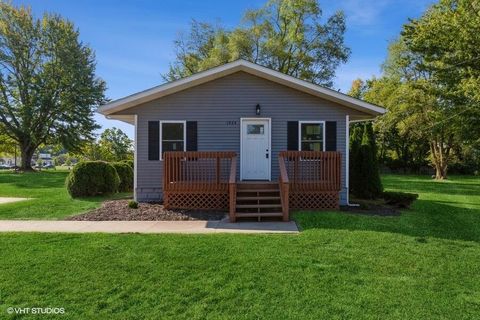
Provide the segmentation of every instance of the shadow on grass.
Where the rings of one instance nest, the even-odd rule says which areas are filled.
[[[62,187],[69,172],[63,171],[42,171],[40,172],[14,173],[0,173],[0,184],[5,183],[21,189],[51,188],[55,188]]]
[[[122,192],[124,193],[119,193],[111,194],[101,195],[90,197],[83,197],[73,198],[74,200],[78,200],[86,202],[102,202],[106,200],[118,200],[131,199],[133,198],[133,194],[129,192]]]
[[[414,176],[416,177],[401,175],[387,175],[383,180],[384,184],[388,187],[405,191],[424,193],[435,193],[447,195],[471,195],[475,196],[479,194],[480,186],[480,178],[471,176],[452,176],[452,179],[441,181],[436,181],[427,176]]]
[[[480,210],[460,207],[430,200],[417,200],[412,209],[403,211],[401,215],[396,217],[391,217],[369,216],[359,214],[339,212],[299,212],[294,214],[294,218],[300,225],[303,230],[326,229],[338,229],[354,231],[369,231],[399,233],[410,236],[419,237],[433,237],[452,240],[459,240],[480,242]]]

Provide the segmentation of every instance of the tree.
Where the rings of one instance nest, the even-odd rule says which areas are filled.
[[[4,153],[7,154],[11,155],[15,153],[16,143],[15,141],[8,136],[0,133],[0,154]]]
[[[436,4],[432,6],[418,19],[411,20],[409,24],[405,25],[402,34],[409,48],[413,52],[422,56],[423,60],[422,67],[426,70],[435,74],[435,80],[445,86],[443,92],[448,93],[449,97],[465,102],[465,100],[480,102],[480,56],[480,2],[470,0],[441,0]]]
[[[100,147],[100,151],[106,161],[117,161],[133,159],[133,145],[132,141],[124,132],[119,129],[115,127],[111,129],[106,129],[101,135],[98,143]]]
[[[462,144],[472,146],[477,145],[480,141],[480,129],[478,125],[480,118],[480,62],[480,5],[477,1],[465,0],[442,0],[434,5],[421,17],[404,26],[402,37],[404,44],[411,56],[419,57],[411,66],[417,72],[428,76],[416,87],[431,97],[429,114],[423,113],[423,125],[428,131],[431,158],[436,170],[436,179],[446,178],[448,165],[452,160],[452,151]]]
[[[97,141],[93,141],[86,143],[78,154],[78,157],[85,160],[94,161],[99,160],[112,162],[113,161],[132,160],[133,158],[133,142],[124,132],[119,129],[114,127],[114,128],[105,130]]]
[[[355,127],[352,133],[350,148],[351,161],[350,172],[350,190],[356,197],[364,199],[374,199],[382,195],[383,189],[380,178],[377,158],[377,154],[375,138],[373,130],[372,123],[368,122]]]
[[[361,188],[360,174],[361,170],[360,162],[356,160],[359,159],[359,153],[363,135],[363,126],[360,124],[353,126],[350,135],[350,150],[349,154],[350,158],[349,165],[349,175],[350,173],[349,181],[349,185],[350,193],[357,189]]]
[[[8,3],[0,2],[0,130],[19,144],[21,155],[21,169],[32,170],[31,165],[32,156],[40,144],[61,144],[68,150],[78,149],[82,142],[93,138],[92,131],[98,128],[93,118],[95,107],[104,102],[105,83],[95,76],[95,57],[91,49],[79,40],[79,33],[71,23],[57,15],[46,14],[40,19],[34,18],[30,9],[23,7],[14,7]]]
[[[424,165],[428,153],[429,147],[427,138],[423,131],[423,126],[419,126],[420,119],[413,106],[415,105],[417,97],[413,94],[409,87],[398,78],[391,75],[384,75],[382,78],[369,80],[367,88],[364,95],[364,99],[372,103],[384,106],[389,112],[376,119],[374,125],[379,151],[379,159],[384,163],[390,161],[399,162],[400,165],[406,172],[407,168],[414,169]]]
[[[411,157],[411,152],[424,150],[425,143],[428,145],[430,160],[436,172],[436,179],[446,179],[448,165],[452,159],[452,149],[459,140],[455,139],[461,134],[462,121],[468,121],[459,116],[462,112],[463,107],[445,95],[445,88],[435,80],[437,75],[431,70],[424,68],[425,60],[422,55],[412,51],[408,46],[408,41],[401,37],[389,46],[389,53],[386,61],[383,66],[383,78],[372,80],[364,96],[367,101],[385,106],[389,110],[386,114],[379,118],[376,126],[379,131],[383,132],[383,137],[390,140],[390,147],[395,150],[399,158],[407,162]]]
[[[363,99],[364,97],[365,92],[367,89],[368,88],[366,83],[361,79],[357,78],[359,79],[357,79],[353,81],[350,89],[347,93],[348,95],[358,99]]]
[[[167,80],[175,80],[215,66],[241,58],[267,67],[298,78],[331,87],[336,68],[347,61],[350,51],[344,44],[345,18],[342,12],[335,13],[322,23],[322,12],[316,0],[270,0],[263,8],[256,10],[250,10],[245,13],[242,24],[232,30],[228,30],[220,26],[193,21],[189,34],[180,36],[174,43],[176,50],[176,61],[171,65],[168,73],[163,76]]]

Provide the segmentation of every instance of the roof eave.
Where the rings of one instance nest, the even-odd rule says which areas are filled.
[[[158,86],[146,90],[108,103],[100,107],[97,111],[102,114],[107,116],[119,111],[127,109],[192,87],[241,71],[290,87],[339,104],[374,116],[376,116],[386,113],[385,109],[330,89],[325,88],[303,80],[298,79],[293,77],[244,60],[239,60],[198,73],[191,76]]]

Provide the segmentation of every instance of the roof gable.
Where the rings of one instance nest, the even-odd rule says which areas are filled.
[[[386,110],[380,107],[327,88],[317,85],[244,60],[238,60],[171,82],[160,85],[108,103],[99,107],[98,112],[106,116],[111,115],[115,113],[186,89],[241,71],[275,82],[292,88],[339,104],[374,116],[383,114]]]

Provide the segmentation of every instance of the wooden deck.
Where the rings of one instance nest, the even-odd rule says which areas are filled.
[[[279,165],[280,173],[278,182],[241,182],[236,180],[237,166],[237,157],[235,152],[166,152],[164,156],[164,204],[166,208],[201,209],[229,210],[229,219],[233,222],[240,218],[280,218],[285,221],[289,220],[289,209],[337,209],[339,205],[339,196],[341,176],[341,155],[337,152],[316,152],[284,151],[279,154]]]

